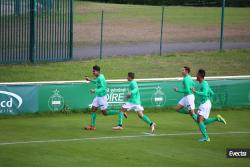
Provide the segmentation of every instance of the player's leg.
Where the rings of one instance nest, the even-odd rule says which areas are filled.
[[[175,109],[176,111],[176,112],[184,114],[189,114],[189,111],[183,106],[185,105],[183,105],[179,103],[178,103]]]
[[[91,124],[85,127],[85,130],[95,130],[96,128],[96,112],[98,108],[94,106],[92,106],[91,117]]]
[[[187,109],[185,107],[185,103],[186,99],[184,96],[178,103],[175,109],[176,109],[176,112],[184,114],[188,114],[189,113]]]
[[[199,142],[203,142],[210,141],[209,137],[207,133],[206,126],[204,123],[205,118],[201,115],[198,115],[197,123],[198,123],[200,130],[200,131],[202,135],[202,137],[199,141]]]
[[[193,95],[189,95],[185,98],[187,98],[187,104],[186,105],[189,111],[190,116],[194,119],[195,122],[197,122],[197,114],[195,112],[195,96]]]
[[[141,119],[147,124],[151,127],[151,131],[153,134],[154,130],[155,132],[156,124],[152,121],[151,120],[148,116],[143,113],[144,112],[144,108],[142,106],[138,105],[137,104],[134,108],[134,109],[137,113],[138,117]]]
[[[189,110],[189,112],[190,116],[194,119],[195,123],[197,120],[197,116],[198,118],[197,114],[196,114],[194,109],[193,109]]]
[[[95,130],[96,128],[96,112],[99,106],[98,102],[98,98],[96,97],[95,97],[92,103],[91,118],[91,124],[85,127],[85,130]]]
[[[119,114],[120,110],[108,110],[104,108],[101,108],[102,113],[104,116],[108,116],[115,115]]]
[[[118,114],[118,125],[112,128],[114,130],[122,130],[123,128],[124,113],[128,111],[127,110],[126,108],[121,108]]]
[[[103,115],[107,116],[114,115],[120,114],[118,113],[121,111],[117,110],[102,110]]]
[[[203,138],[198,141],[203,142],[210,141],[209,137],[208,136],[206,126],[204,122],[207,118],[208,119],[210,112],[211,108],[211,104],[210,101],[208,101],[205,103],[200,105],[198,111],[198,118],[197,122],[198,124],[203,137]]]
[[[127,114],[126,112],[131,109],[132,109],[133,105],[132,104],[127,102],[128,103],[123,104],[123,105],[119,112],[118,117],[118,125],[112,128],[112,129],[116,130],[120,130],[123,129],[123,121],[124,117],[127,118]]]
[[[119,110],[108,110],[108,100],[106,96],[102,96],[104,97],[98,97],[98,103],[101,110],[104,116],[106,116],[115,115],[119,113]]]
[[[220,115],[218,115],[215,117],[209,118],[204,121],[205,126],[206,125],[216,122],[220,122],[224,124],[226,124],[226,120]]]

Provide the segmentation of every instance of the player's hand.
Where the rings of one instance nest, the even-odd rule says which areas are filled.
[[[85,79],[86,81],[90,81],[89,77],[86,76]]]
[[[176,91],[180,90],[176,87],[174,89],[174,91],[178,92]]]
[[[191,89],[195,94],[196,90],[195,88],[191,88]]]
[[[92,89],[91,88],[90,93],[94,94],[96,92],[94,91],[96,90]]]

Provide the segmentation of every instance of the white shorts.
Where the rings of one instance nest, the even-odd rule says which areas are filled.
[[[135,104],[128,102],[124,104],[123,104],[122,108],[129,110],[127,111],[134,110],[136,112],[140,112],[144,111],[144,109],[141,105]]]
[[[184,97],[180,100],[178,104],[182,105],[183,106],[189,110],[194,110],[195,108],[195,97],[192,93],[191,95],[188,95]]]
[[[92,103],[92,106],[98,108],[100,108],[102,110],[106,110],[108,107],[108,103],[107,96],[102,96],[104,97],[95,97]]]
[[[209,118],[209,116],[211,109],[211,102],[212,101],[208,100],[206,102],[200,105],[197,113],[199,114],[197,115],[200,115],[204,117],[205,119]]]

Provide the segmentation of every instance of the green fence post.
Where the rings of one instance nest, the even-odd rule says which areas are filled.
[[[30,3],[30,46],[29,61],[33,63],[34,63],[34,59],[35,45],[35,0],[31,0]]]
[[[220,51],[223,51],[224,35],[224,14],[225,4],[225,0],[222,0],[222,4],[221,15],[221,24],[220,39]]]
[[[102,9],[101,16],[101,30],[100,43],[100,59],[102,59],[103,53],[103,28],[104,16],[104,12]]]
[[[163,6],[162,5],[162,9],[161,22],[161,28],[160,41],[160,56],[162,56],[162,51],[163,39],[163,35],[164,21],[164,11],[165,7]]]
[[[70,3],[70,19],[69,17],[70,21],[70,42],[69,40],[70,44],[70,48],[68,49],[70,49],[69,53],[70,51],[70,59],[72,59],[73,55],[73,1],[75,0],[71,0]]]
[[[18,17],[20,15],[21,11],[21,1],[19,0],[15,0],[15,13]]]
[[[38,12],[38,4],[37,0],[34,0],[34,11],[36,15]]]

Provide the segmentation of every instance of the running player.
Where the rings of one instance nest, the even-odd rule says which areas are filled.
[[[198,90],[197,90],[194,88],[192,88],[192,91],[197,95],[201,96],[201,103],[198,110],[197,115],[198,113],[198,118],[197,122],[198,124],[203,137],[199,140],[199,142],[203,142],[210,141],[210,139],[207,133],[206,125],[216,122],[220,122],[226,124],[226,122],[224,118],[220,115],[215,116],[217,117],[209,118],[209,116],[211,108],[211,102],[210,100],[214,93],[210,87],[207,81],[205,81],[205,70],[201,69],[200,69],[197,74],[197,80],[198,80],[200,84]]]
[[[95,65],[94,67],[93,65],[93,74],[96,78],[97,79],[91,80],[87,77],[86,76],[86,80],[91,82],[92,83],[96,84],[96,89],[91,89],[89,93],[96,94],[96,96],[93,101],[92,104],[91,121],[91,125],[85,127],[85,130],[96,130],[96,112],[99,107],[103,114],[103,115],[107,116],[108,115],[114,115],[119,113],[119,110],[113,110],[107,111],[108,105],[107,98],[107,94],[106,89],[107,83],[104,75],[100,72],[101,70],[99,66]]]
[[[190,114],[192,118],[196,121],[197,121],[197,114],[195,114],[195,97],[191,89],[195,87],[195,84],[190,75],[191,70],[190,69],[189,67],[185,66],[182,71],[183,78],[182,85],[183,83],[183,87],[182,89],[176,88],[173,89],[176,90],[174,91],[185,94],[183,95],[185,96],[181,99],[176,107],[176,111],[180,113],[186,114]]]
[[[134,79],[135,78],[135,74],[131,72],[129,72],[127,78],[129,82],[129,91],[126,97],[126,99],[129,101],[125,103],[120,110],[119,117],[118,125],[112,129],[116,130],[122,130],[123,128],[123,122],[124,116],[127,117],[126,111],[133,110],[136,112],[140,119],[141,119],[147,124],[150,126],[152,134],[155,130],[156,126],[157,125],[148,118],[143,112],[144,112],[144,108],[141,106],[141,102],[139,89],[137,83]]]

